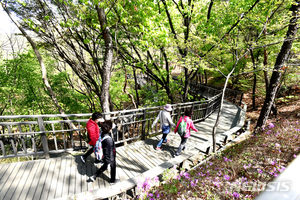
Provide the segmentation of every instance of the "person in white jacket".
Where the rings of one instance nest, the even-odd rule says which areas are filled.
[[[167,136],[170,131],[171,127],[175,127],[176,126],[172,121],[172,119],[170,113],[172,110],[172,108],[170,104],[166,104],[164,108],[164,110],[160,111],[157,117],[154,121],[151,127],[153,128],[158,121],[159,119],[160,121],[160,125],[163,134],[161,139],[157,145],[156,150],[162,150],[162,143],[166,143],[169,142],[169,139],[167,139]]]

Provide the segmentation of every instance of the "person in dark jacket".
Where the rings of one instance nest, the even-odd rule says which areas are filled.
[[[108,167],[109,164],[111,168],[110,175],[111,176],[110,181],[111,184],[114,184],[120,181],[121,180],[116,179],[116,149],[115,144],[112,138],[111,137],[112,123],[113,125],[112,121],[108,120],[107,120],[100,124],[100,125],[102,132],[101,137],[103,138],[107,136],[110,136],[102,141],[102,146],[104,158],[103,159],[104,164],[101,167],[95,174],[91,176],[91,180],[94,181],[95,181],[97,177],[101,175]]]
[[[98,112],[96,112],[92,114],[92,118],[88,120],[87,124],[86,125],[86,129],[88,134],[89,140],[89,142],[88,142],[92,147],[82,156],[81,157],[82,162],[85,163],[88,156],[92,154],[94,150],[93,150],[96,143],[98,139],[100,134],[99,129],[99,127],[97,123],[105,121],[104,120],[102,114]],[[96,160],[95,163],[95,165],[102,163],[98,160]]]

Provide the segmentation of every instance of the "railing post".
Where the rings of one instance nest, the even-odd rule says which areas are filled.
[[[241,93],[241,98],[239,104],[241,107],[243,97],[243,93]]]
[[[143,115],[142,130],[142,138],[140,139],[145,140],[146,139],[146,135],[145,131],[146,125],[146,109],[143,109]]]
[[[40,131],[44,133],[41,133],[41,136],[43,148],[46,160],[47,159],[49,159],[50,158],[48,144],[47,138],[45,133],[45,129],[44,122],[42,117],[38,117],[38,122]]]

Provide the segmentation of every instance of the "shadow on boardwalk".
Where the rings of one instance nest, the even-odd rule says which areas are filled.
[[[89,181],[89,177],[98,169],[94,165],[94,157],[88,157],[86,164],[82,163],[79,155],[66,155],[68,156],[57,157],[46,160],[40,160],[0,165],[0,199],[6,200],[13,199],[40,199],[44,200],[49,199],[68,199],[75,194],[79,194],[94,197],[99,191],[114,190],[109,185],[109,172],[107,171],[93,183]],[[124,146],[117,148],[117,176],[126,189],[126,184],[130,185],[135,184],[134,178],[142,175],[143,173],[158,169],[163,170],[172,164],[183,161],[179,159],[186,159],[191,156],[203,152],[206,148],[210,146],[212,127],[214,126],[217,112],[216,112],[204,121],[196,124],[199,133],[192,132],[192,136],[188,139],[187,147],[182,157],[174,159],[173,156],[180,142],[180,137],[172,132],[168,135],[169,143],[163,145],[163,151],[156,151],[155,148],[162,135],[150,138],[144,141],[140,141]],[[225,101],[221,116],[220,123],[217,130],[217,140],[221,140],[224,138],[223,133],[236,126],[239,122],[241,112],[241,108]]]

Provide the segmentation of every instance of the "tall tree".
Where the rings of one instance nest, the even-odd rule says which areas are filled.
[[[42,79],[46,87],[53,102],[57,108],[60,114],[65,114],[64,110],[63,110],[58,101],[55,94],[52,89],[51,85],[49,83],[47,76],[47,71],[42,57],[37,47],[35,42],[32,39],[26,32],[18,22],[12,17],[10,12],[9,10],[4,3],[1,2],[1,5],[7,14],[14,23],[18,28],[30,44],[31,45],[40,64],[42,75]]]
[[[104,1],[99,1],[99,2],[96,6],[97,13],[98,15],[98,19],[100,23],[104,41],[105,45],[105,52],[103,65],[102,70],[103,70],[101,78],[102,78],[101,95],[101,99],[102,111],[106,113],[110,111],[109,94],[109,89],[111,76],[112,66],[113,54],[113,50],[112,37],[110,29],[107,23],[107,20],[105,12],[103,7],[101,7],[101,3]]]
[[[52,52],[53,56],[57,59],[68,64],[73,71],[79,78],[82,83],[79,87],[83,86],[93,93],[86,92],[85,96],[97,96],[104,112],[110,111],[110,104],[108,100],[110,98],[108,90],[109,82],[107,78],[111,76],[111,63],[109,69],[107,64],[112,62],[112,45],[106,47],[107,38],[109,39],[109,34],[103,34],[98,18],[96,7],[93,2],[87,3],[80,2],[77,4],[70,2],[56,0],[52,1],[40,0],[35,1],[24,1],[24,3],[17,3],[13,1],[8,4],[10,7],[23,21],[21,25],[25,28],[34,32],[38,38],[44,41],[44,46],[48,51]],[[103,28],[103,32],[109,30],[109,24],[105,23]],[[102,89],[105,90],[102,96]],[[105,6],[110,6],[108,2]]]
[[[286,35],[285,40],[282,45],[281,49],[278,55],[274,66],[272,75],[270,81],[265,100],[255,129],[255,134],[261,127],[265,126],[267,120],[270,113],[271,108],[273,104],[275,97],[279,84],[282,73],[281,70],[286,62],[288,58],[289,53],[291,49],[297,33],[298,27],[298,14],[300,10],[300,6],[299,1],[294,1],[294,2],[291,7],[290,10],[292,14]]]

